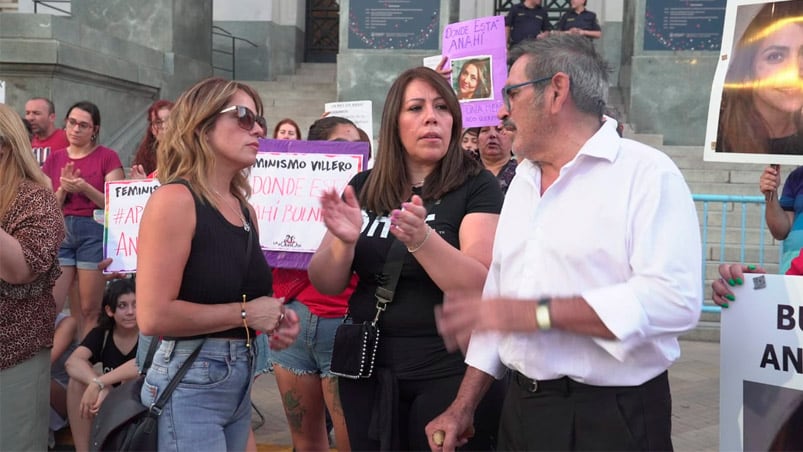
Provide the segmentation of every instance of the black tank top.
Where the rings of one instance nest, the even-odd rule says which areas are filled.
[[[243,227],[234,225],[228,222],[223,215],[210,204],[202,202],[192,189],[187,181],[180,180],[171,183],[179,183],[187,187],[194,196],[196,216],[196,225],[190,252],[185,267],[179,292],[179,299],[200,304],[221,304],[241,301],[244,293],[247,301],[262,296],[272,296],[272,279],[271,272],[259,245],[259,240],[250,218],[249,209],[241,207],[244,216],[251,225],[251,232],[247,232]],[[211,337],[246,338],[245,329],[240,327],[207,335]],[[253,234],[250,256],[246,256],[249,234]]]

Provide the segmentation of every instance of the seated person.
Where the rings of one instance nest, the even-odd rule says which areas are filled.
[[[103,297],[102,306],[103,314],[100,318],[99,325],[90,331],[79,346],[70,356],[65,365],[70,378],[67,391],[67,410],[76,452],[88,451],[91,423],[112,386],[134,378],[138,375],[135,359],[137,347],[139,330],[136,319],[136,304],[134,282],[130,279],[119,279],[110,282]],[[101,363],[100,372],[94,368],[96,363]]]

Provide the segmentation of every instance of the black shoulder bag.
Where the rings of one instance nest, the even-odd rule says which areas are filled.
[[[372,376],[380,334],[378,323],[381,313],[387,309],[387,305],[393,301],[394,292],[400,276],[407,250],[403,243],[398,240],[394,240],[390,248],[383,270],[385,278],[384,284],[378,287],[375,294],[377,302],[376,307],[377,311],[373,320],[355,323],[350,315],[346,316],[343,323],[337,327],[334,339],[330,370],[333,375],[353,379],[368,378]]]
[[[189,357],[154,404],[149,407],[142,404],[140,394],[145,377],[144,373],[133,379],[111,389],[101,406],[92,423],[90,442],[90,451],[156,451],[158,445],[157,426],[159,417],[165,404],[198,355],[203,345],[203,341]],[[149,368],[160,341],[153,337],[143,368],[143,373]]]

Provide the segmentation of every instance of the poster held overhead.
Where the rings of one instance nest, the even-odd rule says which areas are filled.
[[[748,163],[781,164],[803,164],[803,87],[798,60],[803,48],[803,1],[795,0],[760,2],[753,0],[737,0],[727,2],[720,58],[716,69],[711,93],[703,160]]]
[[[444,28],[442,50],[448,58],[446,70],[451,67],[451,83],[460,101],[464,128],[498,125],[499,121],[496,115],[502,104],[501,90],[507,78],[505,32],[503,16],[491,16],[450,24]]]

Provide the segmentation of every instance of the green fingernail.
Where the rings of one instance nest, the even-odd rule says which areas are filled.
[[[748,269],[751,270],[755,270],[757,267],[756,266],[751,264],[752,265],[748,265]]]
[[[731,301],[735,301],[735,296],[732,294],[727,294],[726,293],[725,298]]]
[[[743,280],[740,278],[736,278],[735,282],[736,282],[737,285],[741,285],[743,284]]]
[[[731,286],[734,286],[735,284],[735,282],[733,278],[732,278],[728,280],[728,284]]]
[[[727,309],[729,306],[729,304],[727,303],[722,303],[720,306],[723,308]]]

